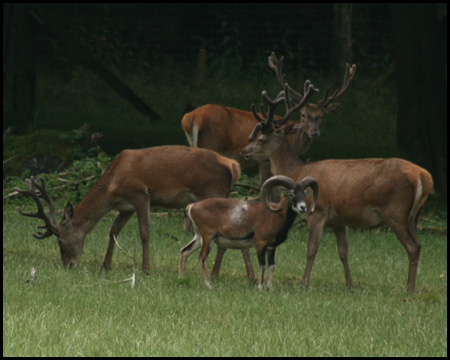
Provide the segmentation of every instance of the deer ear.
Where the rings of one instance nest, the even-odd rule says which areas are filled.
[[[294,124],[289,124],[289,125],[279,128],[275,130],[275,134],[278,136],[282,136],[289,135],[292,130],[293,130]]]
[[[73,207],[70,202],[68,202],[65,208],[62,219],[62,222],[65,223],[69,222],[73,216]]]

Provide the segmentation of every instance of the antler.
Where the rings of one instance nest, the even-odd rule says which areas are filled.
[[[268,62],[269,66],[275,73],[280,84],[285,88],[286,84],[286,79],[285,74],[282,74],[282,65],[284,60],[284,56],[283,56],[279,59],[278,60],[274,52],[270,53],[272,54],[268,58]],[[297,102],[301,101],[302,97],[302,95],[294,90],[290,87],[289,88],[289,93],[293,100]]]
[[[252,110],[253,114],[258,121],[249,137],[249,141],[253,141],[260,130],[264,134],[271,132],[274,127],[279,127],[289,120],[293,114],[302,108],[314,94],[316,94],[319,90],[314,87],[308,79],[304,85],[304,94],[302,97],[300,102],[294,106],[291,105],[290,96],[290,88],[288,84],[285,85],[285,90],[280,92],[274,100],[269,98],[266,91],[262,91],[262,97],[264,101],[268,106],[269,111],[267,113],[264,109],[264,105],[261,103],[261,111],[263,118],[260,117],[258,113],[256,113],[255,105],[252,103]],[[284,101],[286,108],[286,114],[281,118],[274,121],[274,114],[276,107]]]
[[[302,98],[300,102],[293,106],[291,105],[290,96],[291,89],[287,83],[285,86],[285,98],[284,96],[286,107],[286,112],[284,116],[280,119],[274,120],[273,123],[275,127],[279,127],[289,120],[292,116],[292,115],[298,111],[303,107],[304,107],[311,97],[319,91],[319,90],[315,88],[313,84],[307,79],[304,84],[304,93]]]
[[[54,204],[52,200],[48,194],[45,187],[45,182],[42,177],[38,180],[42,183],[39,186],[35,181],[34,177],[30,177],[32,178],[26,180],[29,187],[28,191],[16,187],[15,190],[22,194],[32,197],[35,201],[38,209],[37,212],[30,212],[28,213],[17,207],[18,212],[23,216],[34,217],[44,220],[45,224],[44,226],[37,226],[41,229],[46,229],[46,233],[38,232],[37,236],[35,233],[32,235],[36,238],[41,239],[48,237],[52,235],[58,235],[55,220],[55,208]],[[50,209],[49,216],[46,215],[41,202],[35,190],[36,187],[39,191],[41,196],[48,204]]]
[[[334,93],[329,97],[328,98],[329,93],[329,89],[327,88],[324,99],[320,100],[318,104],[320,107],[324,108],[328,107],[331,103],[338,99],[345,93],[354,77],[356,72],[356,66],[354,63],[350,68],[350,66],[347,62],[346,67],[346,69],[343,84],[340,90],[336,89]]]

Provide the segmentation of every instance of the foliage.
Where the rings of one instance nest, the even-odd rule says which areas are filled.
[[[4,161],[3,176],[19,176],[26,177],[30,175],[45,172],[58,171],[66,167],[71,165],[74,160],[81,160],[87,157],[96,157],[101,150],[97,144],[97,140],[103,135],[99,133],[92,134],[85,123],[78,128],[65,131],[57,129],[39,129],[26,135],[10,135],[6,137],[3,146],[4,153],[3,154]]]
[[[102,152],[96,157],[86,157],[80,160],[74,161],[71,167],[65,171],[46,174],[40,174],[46,180],[46,187],[52,199],[56,202],[65,202],[69,201],[76,204],[85,196],[91,187],[95,184],[102,174],[112,161],[111,157]],[[24,173],[22,177],[11,176],[4,179],[3,184],[4,194],[10,194],[13,190],[15,186],[24,189],[28,188],[24,180],[30,175]],[[7,196],[4,202],[16,205],[28,204],[34,207],[34,201],[27,197]]]

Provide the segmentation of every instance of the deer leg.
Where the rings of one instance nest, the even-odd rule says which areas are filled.
[[[109,269],[111,265],[113,253],[115,242],[114,237],[118,238],[117,237],[121,230],[126,224],[132,215],[133,215],[134,211],[129,212],[120,212],[116,218],[110,230],[110,239],[106,255],[103,264],[103,269]]]
[[[350,272],[348,261],[348,226],[334,226],[333,230],[336,236],[338,249],[338,253],[341,261],[344,267],[345,276],[347,287],[351,288],[353,287],[353,283]]]
[[[408,245],[404,245],[407,250],[409,259],[409,268],[407,286],[407,292],[412,293],[415,291],[417,272],[420,254],[421,249],[421,245],[418,241],[415,234],[414,235],[410,234],[410,238],[415,240],[410,241]]]
[[[421,248],[421,245],[417,238],[415,222],[414,220],[411,224],[406,218],[404,221],[396,221],[392,218],[388,219],[385,219],[387,224],[389,225],[400,241],[406,250],[408,255],[409,261],[409,268],[407,286],[407,291],[410,293],[414,292],[416,283],[417,271]]]
[[[302,284],[306,287],[310,286],[309,285],[310,278],[314,261],[320,242],[323,232],[324,224],[326,219],[318,219],[312,215],[307,222],[309,222],[310,234],[308,243],[307,256],[307,262],[304,273],[302,279]]]
[[[148,273],[150,269],[149,262],[149,222],[150,202],[148,197],[141,196],[133,202],[138,217],[139,231],[142,243],[143,259],[143,265],[142,265],[144,273]]]

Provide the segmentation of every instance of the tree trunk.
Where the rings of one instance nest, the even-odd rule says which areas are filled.
[[[13,47],[16,53],[8,55],[14,57],[14,71],[13,92],[13,110],[15,126],[19,132],[26,131],[34,122],[35,99],[36,57],[36,43],[37,39],[35,21],[29,16],[30,4],[15,4],[15,15],[12,25],[16,27],[16,42]]]
[[[331,56],[332,62],[332,68],[339,74],[343,73],[345,70],[346,63],[352,64],[352,50],[351,43],[352,33],[351,29],[352,21],[352,14],[353,4],[349,3],[335,3],[333,6],[334,13],[333,30],[333,36],[334,36]]]
[[[391,5],[396,62],[396,69],[398,97],[397,141],[400,156],[413,162],[429,170],[433,176],[435,188],[446,202],[447,190],[447,92],[443,46],[443,35],[439,30],[436,4],[415,3],[413,4],[395,4]]]

